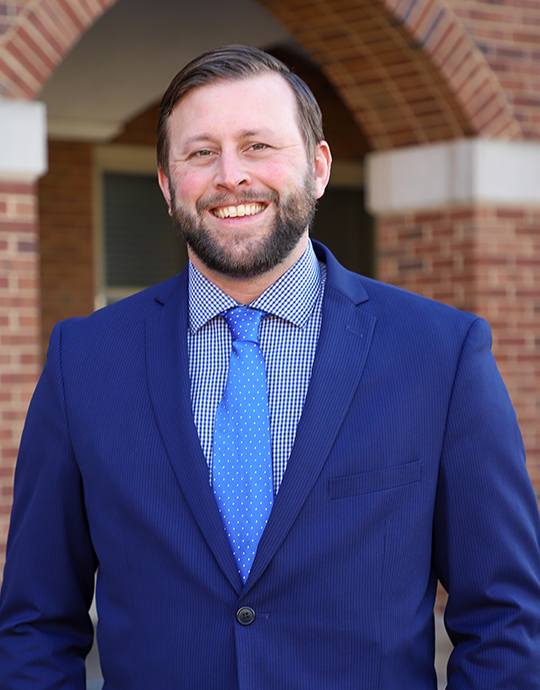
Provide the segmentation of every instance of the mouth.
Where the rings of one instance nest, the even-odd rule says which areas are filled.
[[[266,204],[258,203],[253,203],[249,204],[242,204],[212,208],[211,213],[218,218],[222,219],[227,218],[232,218],[257,215],[263,211],[264,211],[267,206]]]

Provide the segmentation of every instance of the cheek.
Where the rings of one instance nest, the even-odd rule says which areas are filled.
[[[254,171],[258,180],[266,186],[281,193],[289,190],[295,187],[302,182],[303,176],[303,170],[293,162],[277,159],[272,161],[268,161],[265,165]]]
[[[194,203],[206,193],[208,189],[208,175],[199,170],[191,170],[187,171],[179,171],[174,174],[172,178],[178,203]]]

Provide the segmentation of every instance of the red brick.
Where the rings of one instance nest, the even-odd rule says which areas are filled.
[[[36,185],[32,183],[13,182],[6,180],[0,180],[0,194],[16,194],[31,195],[35,194],[36,189]]]
[[[12,41],[9,47],[9,52],[19,63],[29,76],[31,76],[35,82],[29,79],[29,83],[34,85],[35,91],[43,82],[45,74],[41,74],[34,64],[34,60],[28,59],[33,57],[28,50],[23,50],[23,46],[16,45],[14,41]]]
[[[49,54],[45,52],[42,48],[32,37],[28,32],[26,27],[22,26],[17,33],[19,37],[28,47],[43,63],[50,72],[56,67],[56,61],[52,60]]]
[[[37,242],[25,241],[18,241],[17,244],[17,251],[25,253],[30,253],[37,252],[39,247]]]
[[[52,35],[38,14],[34,13],[30,13],[28,21],[45,40],[51,50],[55,55],[54,61],[55,63],[60,60],[64,53],[64,49],[63,48]]]

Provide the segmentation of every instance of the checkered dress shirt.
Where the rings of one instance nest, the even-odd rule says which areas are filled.
[[[326,266],[318,261],[310,242],[302,257],[282,276],[249,306],[266,312],[268,316],[261,321],[259,334],[261,349],[266,365],[272,450],[274,493],[278,491],[291,452],[308,387],[321,324],[323,294],[326,277]],[[239,304],[203,276],[190,262],[189,267],[189,311],[188,344],[192,410],[202,449],[207,460],[211,482],[215,414],[225,388],[232,345],[230,331],[221,313]]]

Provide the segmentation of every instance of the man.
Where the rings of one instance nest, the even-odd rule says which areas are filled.
[[[449,688],[507,690],[540,688],[540,563],[538,510],[525,467],[523,447],[513,410],[490,352],[490,331],[483,320],[345,271],[321,244],[312,248],[307,233],[315,205],[329,179],[331,156],[321,130],[320,113],[307,87],[275,59],[251,48],[227,47],[198,57],[174,79],[161,104],[158,150],[159,182],[177,228],[188,244],[190,264],[182,275],[88,317],[59,324],[52,334],[47,363],[30,408],[20,452],[0,614],[0,688],[84,688],[84,659],[93,638],[88,613],[97,569],[98,640],[106,689],[289,690],[310,689],[435,690],[433,607],[438,579],[448,591],[446,624],[455,648],[448,667]],[[258,324],[244,344],[234,329],[255,312]],[[245,400],[236,400],[230,384],[246,388]],[[265,397],[255,385],[263,371]],[[258,416],[245,410],[257,398]],[[245,423],[250,433],[230,432]]]

